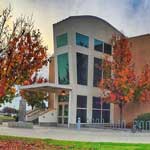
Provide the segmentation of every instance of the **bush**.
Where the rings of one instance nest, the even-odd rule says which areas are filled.
[[[144,113],[146,114],[142,114],[138,116],[136,116],[138,117],[134,120],[137,121],[137,125],[141,128],[143,129],[147,129],[150,130],[150,113]]]
[[[137,116],[136,120],[141,121],[150,121],[150,113],[144,113],[146,114],[142,114],[138,116]]]

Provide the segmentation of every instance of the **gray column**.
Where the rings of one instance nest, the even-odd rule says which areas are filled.
[[[19,114],[18,115],[19,119],[17,120],[24,122],[26,121],[26,102],[21,96],[21,99],[19,105]]]
[[[69,101],[68,112],[69,110],[68,115],[68,129],[70,127],[70,123],[71,115],[71,103],[72,95],[72,91],[69,91]]]

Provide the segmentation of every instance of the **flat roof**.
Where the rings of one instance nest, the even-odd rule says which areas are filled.
[[[144,34],[131,37],[127,37],[130,39],[135,38],[139,38],[143,37],[150,36],[149,32],[148,34]]]
[[[31,91],[39,90],[50,91],[50,90],[55,92],[63,90],[71,91],[72,89],[72,87],[68,85],[60,85],[52,83],[41,83],[37,84],[38,83],[34,84],[22,86],[19,87],[20,90],[24,90]]]

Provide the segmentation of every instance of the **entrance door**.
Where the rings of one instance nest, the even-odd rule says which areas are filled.
[[[62,124],[63,125],[68,124],[68,103],[62,102],[63,103],[59,103],[58,106],[58,124]]]

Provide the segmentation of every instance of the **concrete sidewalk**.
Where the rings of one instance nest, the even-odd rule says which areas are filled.
[[[81,141],[96,142],[112,142],[131,143],[150,143],[150,133],[131,133],[131,131],[124,131],[105,129],[90,129],[88,128],[79,130],[75,129],[62,128],[58,127],[44,127],[34,126],[34,129],[25,129],[13,128],[9,128],[5,126],[0,126],[0,135],[6,135],[15,136],[28,137],[41,138],[45,138],[61,140]]]

